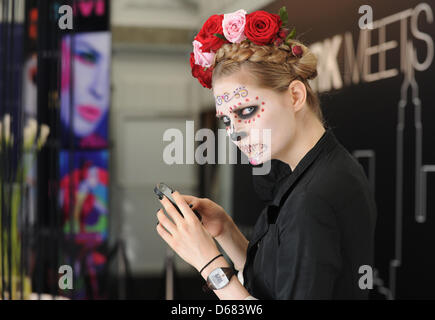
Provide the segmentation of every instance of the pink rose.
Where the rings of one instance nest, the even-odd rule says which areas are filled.
[[[193,43],[193,48],[194,58],[195,64],[200,65],[203,67],[210,67],[212,64],[214,57],[215,53],[211,52],[210,53],[204,52],[201,49],[202,45],[200,41],[194,40]]]
[[[241,9],[237,11],[229,14],[224,14],[224,17],[222,23],[223,32],[226,39],[232,43],[239,43],[246,39],[244,32],[246,21],[246,10]]]

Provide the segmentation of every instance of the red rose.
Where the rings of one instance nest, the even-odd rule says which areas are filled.
[[[194,55],[193,51],[190,55],[190,63],[192,71],[192,76],[198,79],[202,86],[206,88],[211,89],[212,72],[213,68],[211,67],[210,67],[206,69],[208,70],[204,71],[205,68],[199,65],[195,64]]]
[[[254,12],[247,15],[246,20],[245,30],[245,34],[249,40],[258,45],[265,45],[270,43],[274,41],[279,30],[282,24],[282,22],[279,15],[269,13],[265,11],[260,10]]]
[[[202,43],[202,47],[201,48],[203,52],[208,52],[212,51],[216,52],[226,41],[214,35],[215,33],[223,35],[223,30],[222,25],[223,15],[213,15],[205,22],[200,31],[194,39]]]

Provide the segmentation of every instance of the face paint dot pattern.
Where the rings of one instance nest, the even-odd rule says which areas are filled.
[[[237,113],[235,109],[238,107],[236,106],[241,106],[242,104],[242,102],[238,102],[238,103],[234,105],[229,107],[229,113],[234,113],[234,118],[238,118],[239,117],[235,114]],[[249,120],[248,119],[244,120],[245,125],[246,124],[250,123],[255,121],[255,116],[254,114],[254,118]],[[218,110],[217,115],[223,115],[223,112],[221,111],[219,112]],[[248,102],[250,101],[250,98],[245,98],[245,101]],[[259,96],[255,96],[255,100],[259,100]],[[265,102],[263,101],[262,100],[261,105],[265,105]],[[241,120],[235,120],[239,122],[240,124],[243,119]],[[262,107],[261,112],[264,112],[264,110]],[[257,117],[260,118],[260,116],[258,113]],[[240,96],[243,97],[243,95]]]

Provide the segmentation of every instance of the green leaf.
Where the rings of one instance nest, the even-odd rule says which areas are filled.
[[[288,14],[286,10],[286,8],[284,5],[279,11],[279,15],[282,21],[282,26],[286,26],[288,22]]]
[[[289,34],[287,36],[285,40],[286,43],[289,39],[291,39],[295,36],[296,32],[296,30],[294,26],[293,28]]]
[[[213,35],[221,39],[226,40],[225,36],[221,34],[215,33]]]

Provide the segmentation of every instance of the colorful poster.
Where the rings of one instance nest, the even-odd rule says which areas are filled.
[[[72,299],[101,299],[107,294],[103,279],[107,268],[109,203],[108,186],[109,180],[108,165],[109,151],[107,150],[109,137],[108,128],[110,101],[111,34],[109,23],[109,0],[78,0],[73,3],[74,25],[73,30],[65,31],[60,40],[59,49],[61,54],[60,103],[59,117],[61,150],[59,156],[60,183],[59,200],[62,217],[62,228],[68,246],[65,263],[73,266],[74,274],[74,291],[70,293]],[[54,6],[56,11],[61,3]]]
[[[60,184],[59,197],[60,205],[63,217],[63,223],[64,233],[67,239],[72,239],[74,243],[88,247],[94,247],[100,244],[107,239],[108,219],[108,151],[77,151],[75,152],[65,151],[60,152]]]

